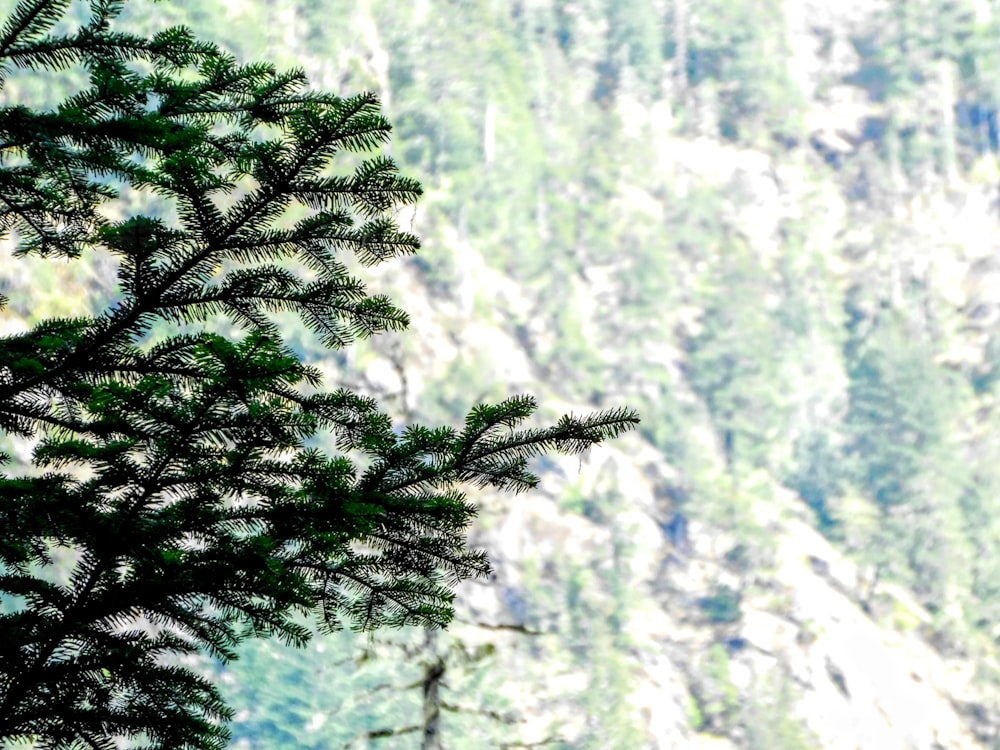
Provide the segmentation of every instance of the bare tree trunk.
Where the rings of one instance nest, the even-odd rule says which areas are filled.
[[[432,631],[427,631],[427,650],[431,658],[426,666],[423,679],[423,735],[421,750],[441,750],[440,714],[441,710],[440,685],[446,670],[446,665],[443,658],[437,653],[436,646],[437,634]]]
[[[491,100],[486,105],[484,117],[483,140],[483,155],[484,163],[487,167],[493,162],[495,154],[496,128],[496,120],[497,116],[496,107]]]
[[[959,175],[957,162],[956,127],[954,108],[955,104],[955,81],[956,75],[953,63],[949,60],[941,60],[938,64],[940,95],[939,103],[941,122],[940,136],[942,140],[941,147],[942,171],[945,178],[951,186],[958,181]]]
[[[673,32],[675,44],[674,62],[675,72],[675,82],[679,101],[686,107],[688,103],[688,95],[689,83],[687,71],[689,13],[689,0],[674,0],[673,27]]]

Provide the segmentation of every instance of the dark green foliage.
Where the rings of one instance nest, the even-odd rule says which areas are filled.
[[[893,0],[880,10],[871,26],[872,30],[871,38],[858,38],[856,45],[862,54],[870,58],[863,63],[860,72],[860,82],[869,87],[874,97],[884,100],[913,96],[933,74],[932,60],[957,59],[962,55],[974,30],[976,5],[968,0],[919,0],[908,2]]]
[[[698,607],[702,610],[710,622],[716,624],[722,624],[736,622],[742,618],[741,605],[741,596],[738,592],[727,586],[720,586],[713,595],[699,598],[697,602]]]
[[[930,470],[945,448],[943,442],[954,398],[954,387],[944,371],[934,365],[928,352],[915,337],[920,335],[898,316],[890,313],[876,323],[873,332],[849,347],[850,407],[847,421],[851,434],[850,450],[854,457],[859,482],[870,490],[878,504],[884,509],[906,502],[925,473]]]
[[[841,494],[845,476],[843,468],[844,458],[842,450],[833,444],[827,432],[809,432],[796,444],[794,457],[796,468],[786,481],[789,487],[795,490],[806,504],[813,510],[818,528],[825,534],[833,538],[838,538],[841,521],[836,512],[835,499]]]
[[[731,678],[729,654],[721,643],[714,643],[702,657],[694,682],[691,686],[693,700],[691,720],[697,730],[713,732],[719,734],[731,731],[739,708],[740,695]]]
[[[654,93],[661,82],[663,45],[661,34],[661,24],[655,4],[650,0],[613,0],[607,4],[606,12],[608,21],[607,49],[600,67],[601,76],[597,88],[620,85],[623,68],[627,67],[634,71],[642,84],[652,89]]]
[[[245,638],[272,635],[299,646],[310,636],[301,617],[312,614],[324,630],[449,622],[454,582],[489,570],[483,553],[467,548],[464,532],[475,511],[457,488],[463,484],[521,491],[535,485],[527,460],[551,449],[577,452],[630,428],[638,420],[626,409],[562,420],[550,428],[522,428],[536,406],[528,396],[473,408],[462,429],[411,426],[398,431],[374,401],[347,391],[323,392],[318,372],[302,364],[282,339],[272,315],[293,312],[327,347],[340,348],[359,337],[404,327],[408,318],[387,299],[368,295],[339,257],[349,251],[366,266],[417,250],[419,240],[397,228],[393,212],[417,199],[421,189],[383,156],[358,157],[385,142],[390,128],[370,93],[347,98],[310,90],[302,72],[279,72],[269,64],[243,64],[178,27],[144,38],[116,28],[123,2],[91,0],[89,18],[74,28],[68,0],[23,0],[0,30],[0,68],[8,79],[25,70],[84,69],[89,83],[51,110],[11,104],[0,107],[0,232],[15,235],[19,254],[73,258],[102,251],[118,258],[120,299],[99,316],[45,321],[25,333],[0,339],[0,428],[11,435],[40,436],[33,474],[0,479],[0,740],[35,739],[45,747],[113,748],[122,736],[149,748],[217,748],[226,745],[229,712],[214,685],[177,663],[176,656],[206,651],[226,662]],[[176,221],[139,214],[112,221],[102,209],[118,197],[117,184],[158,196]],[[232,339],[213,333],[221,319],[238,332]],[[328,454],[313,446],[325,434],[339,452]],[[70,559],[69,574],[60,578],[56,557]],[[342,152],[353,169],[331,171]],[[52,30],[67,18],[69,32]]]
[[[769,139],[777,135],[793,137],[799,134],[799,122],[796,114],[802,110],[802,96],[785,63],[790,46],[783,12],[776,0],[706,0],[690,4],[691,20],[690,38],[687,48],[687,77],[691,84],[709,90],[718,97],[718,117],[719,135],[728,140],[747,142],[766,148]]]
[[[737,240],[732,239],[724,247],[724,259],[715,272],[712,286],[704,294],[705,311],[700,321],[701,331],[686,342],[690,363],[689,383],[704,401],[717,431],[727,463],[731,469],[742,467],[759,468],[768,464],[768,448],[781,438],[787,411],[781,390],[775,386],[783,381],[782,362],[770,353],[781,351],[788,334],[761,301],[774,294],[772,282],[767,273]]]
[[[955,583],[964,586],[969,564],[966,538],[962,538],[960,501],[969,482],[968,469],[952,437],[962,398],[956,378],[934,363],[919,328],[891,309],[873,321],[873,329],[858,341],[857,337],[848,345],[849,407],[847,418],[849,462],[856,482],[875,502],[880,511],[880,526],[869,546],[872,561],[906,581],[924,601],[939,606]]]
[[[977,62],[972,63],[968,53],[983,42],[976,39],[976,17],[981,13],[971,0],[892,0],[876,13],[868,33],[858,36],[853,42],[863,61],[849,81],[866,89],[873,100],[884,103],[886,115],[876,140],[893,175],[898,190],[904,173],[917,183],[936,160],[940,174],[954,173],[958,151],[954,127],[944,115],[956,108],[949,87],[942,87],[942,76],[965,78],[973,91],[984,83],[982,72],[969,69],[988,62],[992,54],[983,48],[982,54],[972,54]],[[959,126],[966,128],[982,115],[991,96],[981,90],[972,94],[977,101],[961,105]],[[966,137],[981,143],[979,134],[966,132]],[[984,46],[995,47],[995,33]]]

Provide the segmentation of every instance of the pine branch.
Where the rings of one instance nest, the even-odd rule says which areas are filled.
[[[55,24],[61,17],[70,4],[70,0],[21,0],[15,8],[0,31],[0,60],[7,57],[13,44],[19,41],[29,41]]]
[[[310,634],[296,618],[312,613],[326,630],[412,624],[441,627],[451,620],[454,584],[490,570],[484,552],[469,549],[464,535],[476,511],[460,489],[462,483],[520,490],[537,483],[526,462],[548,449],[577,452],[634,426],[637,417],[627,409],[562,420],[552,428],[519,429],[536,408],[528,396],[474,408],[462,431],[413,425],[399,434],[374,400],[346,391],[310,393],[323,385],[282,340],[272,315],[292,311],[329,349],[408,324],[405,313],[349,275],[339,255],[349,251],[366,266],[418,250],[419,239],[400,230],[392,213],[416,200],[421,190],[385,156],[368,156],[345,177],[332,171],[342,152],[367,153],[386,142],[390,130],[373,93],[345,98],[309,90],[302,71],[279,72],[269,63],[243,64],[178,27],[148,39],[111,29],[124,0],[91,0],[91,19],[74,34],[55,31],[70,6],[67,0],[21,0],[0,30],[0,74],[32,69],[56,72],[78,63],[88,71],[89,85],[49,112],[13,104],[0,107],[0,233],[20,233],[18,253],[71,258],[98,247],[118,256],[122,299],[98,316],[42,322],[23,335],[0,337],[0,430],[41,436],[33,458],[41,474],[0,477],[0,593],[25,605],[0,617],[0,740],[37,737],[45,746],[111,748],[119,738],[144,737],[151,750],[203,750],[225,746],[230,712],[211,683],[163,658],[203,652],[227,661],[246,638],[274,636],[300,646]],[[99,209],[117,196],[107,178],[156,193],[177,208],[177,226],[142,215],[109,223]],[[77,560],[67,583],[45,581],[54,545],[71,549]],[[209,332],[204,324],[218,314],[245,330],[232,341]],[[340,454],[307,446],[325,428]],[[278,225],[293,207],[309,212],[289,229]],[[223,200],[239,188],[244,196],[225,209]]]

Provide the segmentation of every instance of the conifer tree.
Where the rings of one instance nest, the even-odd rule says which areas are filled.
[[[562,419],[549,428],[524,427],[536,404],[529,396],[472,408],[462,428],[395,427],[373,400],[346,390],[323,392],[318,371],[303,364],[283,340],[272,314],[292,311],[330,349],[408,323],[405,313],[349,275],[342,258],[349,252],[369,266],[417,250],[418,239],[396,227],[394,211],[417,200],[421,188],[375,150],[390,133],[373,94],[342,97],[309,89],[302,71],[280,72],[267,63],[244,64],[180,27],[147,38],[119,28],[123,0],[90,0],[83,22],[71,0],[20,0],[0,29],[0,85],[25,71],[85,71],[86,83],[56,106],[42,110],[0,99],[0,235],[18,243],[17,254],[72,259],[103,251],[118,259],[119,300],[99,315],[47,320],[24,333],[0,338],[0,431],[39,438],[30,474],[0,473],[0,744],[27,739],[45,748],[114,748],[122,738],[150,749],[223,748],[230,711],[213,685],[176,657],[202,652],[231,661],[244,638],[272,636],[300,646],[310,637],[302,616],[313,615],[322,630],[405,625],[445,626],[451,616],[454,583],[489,570],[484,553],[468,548],[464,533],[476,510],[461,492],[465,484],[521,491],[537,483],[526,462],[543,450],[579,451],[630,428],[638,420],[628,409]],[[108,218],[121,188],[156,197],[161,213]],[[72,561],[62,578],[55,559]]]

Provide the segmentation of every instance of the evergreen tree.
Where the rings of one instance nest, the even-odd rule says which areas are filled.
[[[716,109],[717,134],[728,140],[751,143],[767,150],[773,135],[795,136],[799,127],[798,114],[802,108],[801,94],[782,60],[788,59],[788,40],[781,5],[773,0],[706,0],[690,4],[686,10],[687,24],[683,45],[687,52],[686,81],[696,88],[705,108]]]
[[[0,427],[7,435],[40,436],[31,473],[0,477],[0,742],[32,740],[47,748],[114,748],[122,737],[146,748],[218,748],[226,745],[228,709],[215,686],[176,658],[200,652],[231,661],[246,638],[274,635],[297,646],[309,639],[303,616],[312,614],[324,630],[449,622],[454,582],[489,570],[483,553],[468,548],[463,534],[475,511],[459,489],[466,484],[520,491],[536,484],[526,462],[546,449],[579,451],[630,428],[638,419],[627,409],[562,420],[548,428],[523,428],[535,405],[528,396],[473,408],[461,428],[395,427],[373,400],[348,391],[323,392],[317,371],[303,364],[283,341],[273,314],[293,312],[332,350],[360,337],[406,326],[406,314],[350,276],[340,254],[351,252],[367,266],[417,250],[418,239],[398,229],[393,211],[416,200],[421,190],[382,155],[365,156],[388,138],[389,127],[371,93],[345,98],[309,89],[301,71],[279,72],[271,64],[243,64],[180,27],[147,38],[118,28],[124,0],[91,0],[82,20],[71,0],[21,0],[0,29],[0,82],[27,71],[84,71],[86,84],[52,109],[33,109],[5,98],[0,111],[0,233],[17,241],[19,254],[69,259],[100,252],[117,258],[120,298],[99,316],[46,320],[23,334],[0,338]],[[160,213],[112,219],[119,186],[156,197]]]
[[[719,442],[728,466],[737,474],[745,470],[767,467],[771,460],[769,453],[785,430],[787,409],[782,388],[775,386],[785,379],[779,354],[786,348],[788,332],[782,329],[774,315],[761,301],[774,294],[772,281],[765,270],[755,265],[753,257],[738,237],[727,237],[723,246],[725,259],[714,272],[714,284],[703,293],[704,313],[700,321],[701,331],[686,342],[690,366],[689,381],[694,390],[704,401],[719,436]]]
[[[872,97],[885,103],[887,118],[883,140],[884,154],[897,190],[905,186],[908,178],[918,178],[934,169],[937,158],[939,172],[950,176],[957,170],[954,113],[955,100],[953,64],[960,60],[974,31],[975,6],[967,0],[921,0],[917,2],[893,0],[876,13],[870,38],[861,40],[859,46],[864,61],[856,76],[857,82],[867,87]]]
[[[870,562],[911,584],[925,602],[939,608],[947,603],[953,584],[963,582],[968,568],[966,544],[961,534],[961,499],[966,481],[967,466],[954,445],[952,424],[963,409],[955,378],[933,361],[933,355],[916,326],[897,310],[888,310],[876,319],[867,335],[848,341],[849,406],[846,423],[849,436],[848,457],[856,484],[870,496],[880,511],[880,525],[870,546]]]

